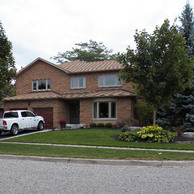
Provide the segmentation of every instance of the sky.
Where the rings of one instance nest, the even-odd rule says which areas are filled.
[[[13,47],[12,52],[15,59],[17,70],[19,70],[32,62],[39,57],[54,63],[57,62],[50,58],[61,52],[72,50],[76,43],[87,42],[91,40],[103,43],[108,49],[112,49],[114,53],[121,52],[125,52],[127,47],[135,48],[134,36],[136,28],[140,31],[144,29],[151,34],[156,26],[161,26],[165,19],[169,19],[171,24],[173,24],[175,19],[180,16],[188,0],[0,0],[0,20],[8,38]],[[194,0],[189,0],[190,5],[194,10]]]

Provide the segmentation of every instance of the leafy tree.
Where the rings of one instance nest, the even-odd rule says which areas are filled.
[[[157,123],[165,128],[172,129],[177,131],[180,136],[184,130],[190,130],[194,129],[194,79],[193,79],[191,88],[186,88],[185,91],[173,96],[170,106],[166,106],[162,108],[158,111],[158,118]],[[187,53],[193,57],[194,55],[194,21],[192,9],[189,3],[187,3],[182,13],[182,17],[178,17],[183,25],[179,27],[180,32],[184,38],[185,38],[186,42]]]
[[[75,48],[72,48],[72,51],[67,51],[63,53],[60,53],[59,51],[58,55],[53,57],[53,59],[57,61],[57,63],[64,63],[68,61],[81,60],[79,61],[89,62],[106,60],[111,59],[115,57],[115,55],[111,56],[112,50],[107,49],[102,42],[98,42],[91,40],[90,39],[89,43],[85,42],[86,43],[78,43],[74,44],[78,47]]]
[[[172,95],[179,92],[183,90],[187,87],[191,85],[192,71],[192,62],[186,51],[185,45],[185,41],[181,34],[179,33],[174,25],[170,26],[169,21],[166,19],[160,28],[157,26],[153,34],[149,34],[144,30],[141,32],[136,31],[135,37],[136,47],[137,47],[135,51],[132,49],[128,48],[126,54],[122,54],[120,60],[121,63],[124,64],[124,68],[121,73],[121,77],[127,82],[132,82],[136,88],[137,94],[141,97],[147,102],[152,105],[154,109],[153,114],[153,123],[155,126],[156,117],[156,113],[159,108],[167,104],[171,101]]]
[[[10,91],[13,89],[9,89],[12,87],[11,83],[16,74],[15,62],[13,57],[12,54],[12,45],[10,41],[7,38],[5,34],[5,32],[2,26],[2,24],[0,21],[0,101],[6,96],[10,94]]]

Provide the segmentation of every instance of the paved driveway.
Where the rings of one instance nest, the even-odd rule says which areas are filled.
[[[2,134],[0,136],[0,140],[6,139],[13,138],[17,136],[27,135],[33,133],[37,133],[46,131],[44,132],[49,131],[51,130],[45,130],[45,129],[41,131],[33,130],[27,130],[20,132],[16,135],[14,136],[12,135],[8,132],[2,132]]]

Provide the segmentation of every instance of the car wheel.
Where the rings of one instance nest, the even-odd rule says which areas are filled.
[[[15,123],[13,126],[12,124],[11,131],[12,136],[13,135],[17,135],[19,131],[18,127]]]
[[[37,126],[38,130],[43,130],[44,126],[44,124],[41,120],[38,124],[38,128]]]

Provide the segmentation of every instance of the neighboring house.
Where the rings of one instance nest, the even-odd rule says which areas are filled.
[[[59,65],[56,65],[40,58],[38,58],[20,71],[17,75],[16,82],[16,96],[10,97],[4,99],[4,110],[13,109],[28,109],[44,117],[46,122],[45,128],[54,128],[59,127],[59,120],[64,119],[71,124],[76,124],[80,123],[89,126],[90,123],[111,123],[115,126],[117,122],[120,122],[134,116],[133,111],[133,107],[135,100],[135,93],[130,83],[126,83],[119,78],[119,72],[122,68],[121,64],[112,60],[108,61],[88,62],[74,61]]]

